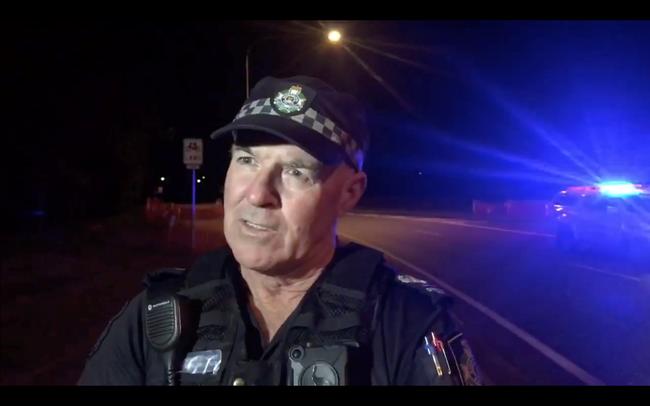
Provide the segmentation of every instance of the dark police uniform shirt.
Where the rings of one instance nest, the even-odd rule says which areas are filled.
[[[185,275],[183,289],[179,292],[200,304],[200,315],[192,347],[185,353],[179,376],[180,385],[480,385],[478,369],[466,340],[456,329],[448,311],[450,300],[444,293],[415,278],[397,274],[385,264],[380,252],[355,244],[339,247],[332,261],[268,345],[263,346],[258,326],[248,307],[248,292],[231,251],[227,248],[202,256]],[[78,383],[82,385],[166,385],[166,371],[162,355],[150,346],[144,330],[145,311],[147,295],[146,290],[127,303],[110,322],[90,354]],[[148,282],[167,278],[165,273],[150,277]]]

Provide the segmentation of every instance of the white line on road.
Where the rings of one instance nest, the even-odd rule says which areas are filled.
[[[435,223],[444,224],[480,229],[484,229],[515,234],[526,235],[548,238],[555,238],[552,234],[503,228],[490,226],[485,226],[471,223],[465,220],[452,220],[437,218],[413,217],[406,216],[388,215],[353,213],[349,214],[355,216],[396,219],[402,219],[414,221]]]
[[[434,236],[440,236],[441,234],[437,232],[434,232],[422,230],[413,230],[417,233]]]
[[[586,270],[603,274],[615,277],[633,281],[636,282],[640,282],[641,280],[640,278],[608,271],[603,270],[593,267],[585,265],[572,263],[574,264],[569,264],[572,266],[577,268],[581,268]]]
[[[586,384],[591,385],[604,385],[604,382],[593,376],[562,355],[558,353],[535,337],[526,332],[486,306],[450,285],[413,264],[399,257],[380,247],[375,246],[367,242],[357,238],[351,238],[349,235],[348,238],[355,240],[362,244],[383,252],[388,256],[411,269],[415,272],[431,280],[447,291],[454,295],[522,340],[541,353],[567,372]]]

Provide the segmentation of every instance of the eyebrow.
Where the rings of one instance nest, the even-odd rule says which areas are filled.
[[[285,165],[294,168],[302,168],[311,170],[317,172],[321,170],[323,166],[323,165],[318,162],[305,162],[304,160],[300,159],[294,159],[290,161]]]
[[[242,151],[247,153],[251,155],[254,155],[250,147],[235,145],[233,145],[231,149],[231,153],[233,153],[236,151]]]
[[[315,172],[319,172],[323,168],[323,164],[317,161],[313,162],[309,162],[304,160],[300,158],[296,158],[291,160],[283,165],[287,167],[306,169],[311,170]],[[231,149],[231,154],[237,151],[241,151],[251,155],[255,156],[251,148],[246,146],[233,145]]]

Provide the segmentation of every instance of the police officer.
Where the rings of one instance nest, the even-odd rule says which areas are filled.
[[[202,256],[189,270],[162,270],[145,278],[147,289],[135,298],[111,321],[89,356],[78,384],[93,385],[436,385],[479,384],[479,375],[468,344],[449,317],[449,297],[422,281],[396,273],[385,264],[382,253],[357,244],[341,244],[336,235],[337,219],[354,207],[367,187],[363,164],[369,141],[363,110],[354,98],[315,78],[300,76],[283,79],[268,77],[258,83],[232,123],[214,132],[211,138],[230,133],[234,141],[224,189],[224,233],[229,247]]]

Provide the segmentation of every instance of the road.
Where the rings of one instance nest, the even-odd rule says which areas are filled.
[[[650,279],[640,271],[650,268],[648,263],[633,262],[592,254],[579,256],[563,254],[556,249],[552,235],[542,228],[523,225],[494,224],[470,219],[419,217],[357,213],[343,218],[339,228],[341,236],[384,251],[389,261],[400,270],[429,280],[456,298],[456,313],[490,384],[504,385],[571,385],[594,384],[623,385],[650,385]]]

